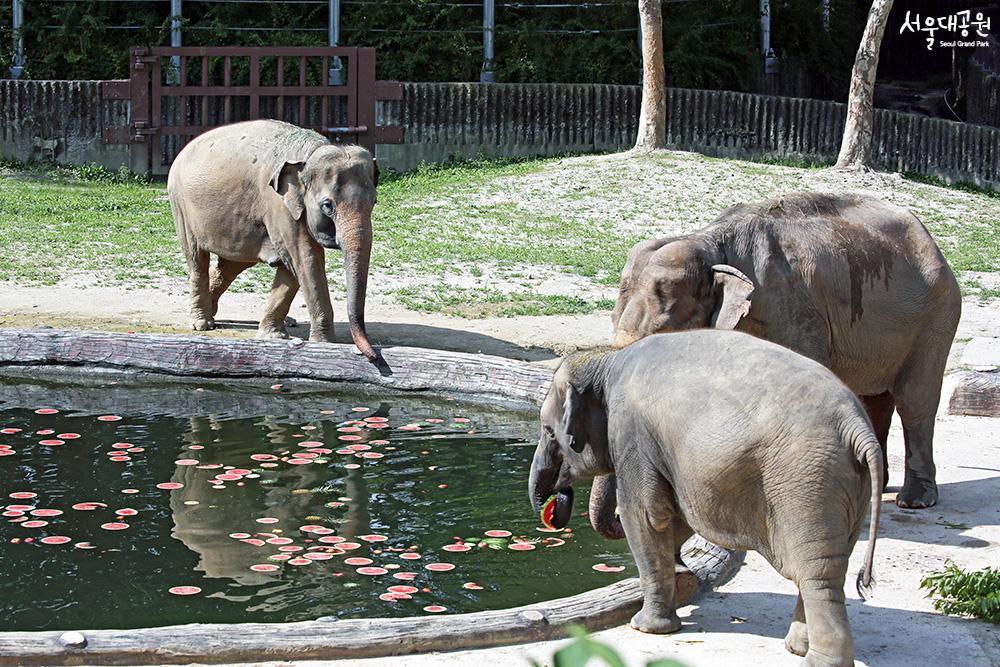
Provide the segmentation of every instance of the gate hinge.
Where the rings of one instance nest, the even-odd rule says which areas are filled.
[[[156,134],[159,132],[159,128],[155,127],[148,127],[145,121],[136,121],[132,126],[132,130],[134,141],[143,141],[145,136],[151,136]]]

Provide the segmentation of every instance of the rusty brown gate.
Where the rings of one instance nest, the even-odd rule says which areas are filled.
[[[320,132],[335,142],[360,144],[374,152],[376,144],[402,142],[402,127],[377,124],[376,101],[401,99],[403,89],[398,82],[376,81],[374,48],[350,47],[137,47],[130,50],[130,80],[105,83],[104,97],[130,100],[130,125],[106,130],[103,142],[132,144],[132,169],[158,175],[166,174],[174,158],[188,141],[205,131],[229,123],[262,118],[279,119]]]

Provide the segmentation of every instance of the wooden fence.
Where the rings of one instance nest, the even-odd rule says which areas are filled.
[[[639,87],[590,84],[525,84],[405,83],[401,100],[379,103],[377,123],[404,127],[404,144],[379,146],[378,157],[386,167],[407,171],[423,162],[442,162],[461,157],[546,155],[628,149],[636,137],[640,98]],[[674,148],[730,157],[799,157],[833,161],[839,149],[846,105],[827,101],[721,91],[668,89],[668,143]],[[122,114],[128,115],[127,103],[101,99],[98,82],[46,81],[1,81],[0,86],[0,154],[14,158],[49,157],[61,162],[96,162],[111,167],[128,163],[127,147],[100,144],[103,128],[121,124]],[[884,110],[876,110],[874,152],[877,168],[935,176],[950,182],[963,181],[1000,188],[1000,128],[949,121]]]

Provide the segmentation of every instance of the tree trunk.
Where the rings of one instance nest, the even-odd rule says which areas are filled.
[[[861,41],[852,73],[843,140],[836,167],[841,168],[867,168],[871,166],[872,139],[874,120],[873,97],[881,44],[892,5],[894,0],[874,0]]]
[[[642,89],[642,97],[638,133],[635,150],[644,151],[666,148],[666,98],[665,71],[662,30],[662,9],[660,0],[639,0],[638,4],[642,39],[643,76]]]

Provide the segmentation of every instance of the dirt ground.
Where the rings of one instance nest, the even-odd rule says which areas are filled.
[[[942,410],[938,420],[936,455],[942,502],[933,509],[921,511],[900,510],[891,501],[902,474],[903,435],[896,422],[890,441],[890,490],[884,497],[876,564],[877,588],[871,601],[862,603],[849,585],[849,611],[860,665],[953,664],[967,666],[1000,665],[1000,629],[980,621],[945,617],[935,612],[919,587],[921,577],[951,561],[964,568],[977,569],[1000,562],[1000,419],[946,416]],[[622,652],[633,666],[655,657],[675,657],[692,666],[741,664],[794,665],[800,660],[783,650],[783,639],[795,600],[794,585],[778,576],[762,558],[752,553],[734,581],[682,611],[684,631],[668,637],[644,635],[621,626],[596,635]],[[415,313],[375,297],[368,307],[369,332],[376,344],[431,347],[504,356],[549,364],[566,351],[606,343],[612,330],[607,312],[576,316],[503,318],[468,320]],[[186,289],[180,281],[149,289],[128,291],[115,287],[57,287],[31,288],[0,285],[0,326],[188,332]],[[531,657],[546,665],[560,641],[495,649],[338,663],[370,667],[396,665],[521,665]],[[974,337],[994,337],[1000,329],[1000,305],[981,303],[974,297],[967,299],[950,366],[958,367],[964,346]],[[262,296],[236,293],[224,297],[217,336],[253,336]],[[299,299],[291,312],[304,321],[293,333],[307,337],[306,312]],[[850,571],[860,568],[865,541],[856,546]],[[341,326],[338,338],[348,343],[346,326]],[[342,323],[343,302],[334,303]]]
[[[370,294],[366,314],[368,332],[375,345],[423,347],[493,355],[536,362],[551,360],[570,352],[609,343],[611,334],[610,313],[601,311],[585,315],[500,317],[471,320],[407,310],[391,299]],[[70,282],[53,286],[29,287],[0,282],[0,328],[25,328],[41,326],[70,329],[178,333],[190,334],[186,283],[179,280],[163,280],[153,288],[133,289],[122,287],[77,286]],[[237,337],[254,337],[260,312],[266,297],[262,294],[229,292],[221,299],[217,330],[202,335]],[[983,302],[974,296],[964,299],[963,313],[950,366],[955,368],[964,345],[973,337],[994,337],[1000,332],[1000,301]],[[308,339],[308,316],[302,295],[297,296],[289,314],[298,320],[298,326],[289,330],[292,335]],[[346,304],[334,297],[337,342],[351,343],[346,323]]]

